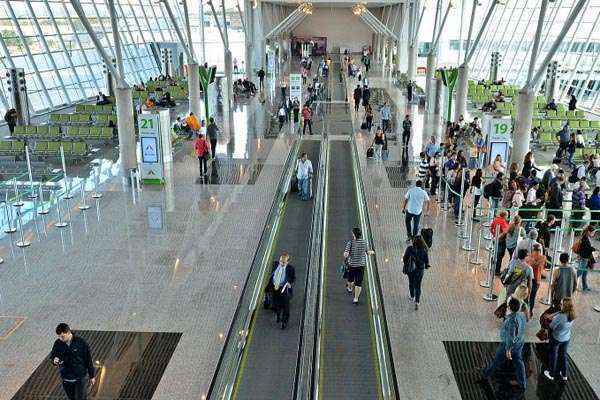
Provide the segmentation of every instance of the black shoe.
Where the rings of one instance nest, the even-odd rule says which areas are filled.
[[[286,329],[287,323],[285,322],[281,322],[281,329],[284,330]]]

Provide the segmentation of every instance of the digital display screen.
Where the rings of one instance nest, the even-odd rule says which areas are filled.
[[[158,147],[157,138],[153,137],[141,137],[142,159],[143,163],[158,163],[159,160],[158,155]]]

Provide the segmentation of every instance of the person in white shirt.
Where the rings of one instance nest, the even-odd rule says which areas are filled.
[[[279,130],[281,130],[286,121],[287,115],[286,109],[284,105],[283,105],[279,108],[278,112]]]
[[[313,172],[313,167],[311,161],[307,157],[307,153],[302,153],[297,165],[297,175],[299,190],[299,195],[301,200],[306,201],[310,199],[310,180],[312,176]]]
[[[413,237],[419,235],[419,223],[424,206],[430,199],[426,191],[422,189],[423,184],[421,180],[417,180],[415,187],[409,189],[405,196],[402,212],[406,214],[405,219],[407,233],[408,237],[407,242],[412,240]]]

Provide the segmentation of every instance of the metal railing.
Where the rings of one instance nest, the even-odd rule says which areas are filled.
[[[300,146],[300,141],[296,140],[289,153],[268,215],[267,220],[262,232],[258,248],[255,253],[251,267],[246,277],[236,309],[226,337],[222,352],[216,367],[216,371],[209,387],[206,398],[211,399],[226,400],[231,399],[234,393],[236,381],[239,373],[248,336],[259,302],[259,298],[263,290],[265,280],[271,259],[271,255],[277,234],[285,209],[285,203]]]

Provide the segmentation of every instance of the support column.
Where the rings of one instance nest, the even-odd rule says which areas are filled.
[[[427,57],[427,63],[425,93],[426,98],[427,110],[431,110],[430,105],[432,101],[432,92],[434,84],[435,84],[434,79],[434,75],[436,63],[436,54],[432,51],[430,51]]]
[[[546,80],[544,89],[545,93],[546,102],[549,103],[553,99],[555,99],[557,87],[558,77],[558,61],[553,61],[548,66]]]
[[[500,54],[497,52],[492,52],[491,57],[490,78],[491,82],[496,82],[498,79],[498,73],[500,62]]]
[[[254,48],[253,41],[255,37],[254,32],[254,26],[253,11],[250,0],[244,0],[244,12],[241,16],[241,10],[239,10],[239,3],[238,6],[238,11],[240,11],[240,17],[244,18],[245,24],[245,75],[248,80],[251,80],[253,75],[253,69],[254,63],[253,59],[254,53]]]
[[[435,87],[431,89],[435,92],[434,93],[432,125],[432,136],[435,136],[437,144],[442,142],[442,131],[441,127],[442,123],[442,103],[443,83],[441,77],[439,77],[434,79],[434,83]]]
[[[407,53],[407,77],[408,81],[414,81],[415,77],[416,69],[416,54],[415,41],[413,41],[416,25],[417,24],[416,17],[417,12],[418,8],[418,2],[416,1],[411,3],[409,7],[409,14],[408,35],[407,42],[408,46]]]
[[[136,149],[137,145],[135,136],[134,120],[132,102],[132,91],[130,87],[123,87],[119,84],[116,89],[115,94],[117,110],[117,123],[119,146],[119,155],[121,166],[121,171],[126,178],[130,170],[137,168],[137,158]]]
[[[396,47],[396,71],[399,73],[401,69],[401,44],[398,40],[395,45]]]
[[[528,88],[524,88],[519,91],[517,114],[515,125],[513,129],[513,147],[511,153],[511,162],[515,162],[521,164],[524,158],[525,154],[529,151],[530,133],[532,126],[532,122],[535,98],[536,98],[534,91]]]
[[[205,121],[208,121],[209,115],[203,115],[201,107],[200,91],[199,74],[199,65],[196,63],[188,63],[187,68],[187,74],[189,97],[189,112],[194,114],[197,118],[201,119],[205,119]]]
[[[458,75],[456,89],[456,96],[454,117],[454,121],[458,121],[460,116],[464,114],[464,110],[466,109],[467,94],[468,86],[468,80],[469,68],[467,64],[462,64],[458,69]]]

